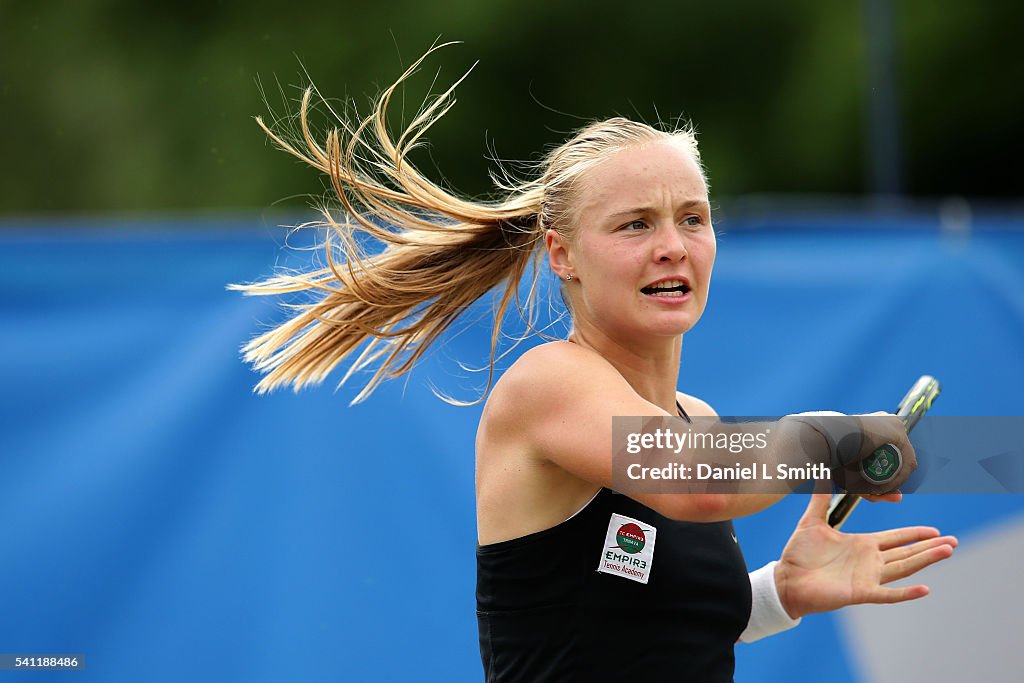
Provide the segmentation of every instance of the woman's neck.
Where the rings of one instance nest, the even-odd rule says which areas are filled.
[[[679,377],[682,337],[669,338],[641,348],[633,344],[624,344],[595,329],[574,327],[568,337],[569,341],[594,351],[609,361],[640,396],[671,414],[676,414],[676,388]]]

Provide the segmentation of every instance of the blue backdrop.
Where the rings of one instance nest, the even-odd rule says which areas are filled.
[[[10,222],[0,234],[0,416],[0,653],[85,653],[86,671],[29,675],[34,680],[117,681],[461,681],[481,678],[474,609],[473,438],[481,407],[454,408],[431,395],[431,383],[462,398],[473,398],[483,378],[460,370],[457,360],[483,364],[487,356],[487,321],[453,336],[408,379],[385,385],[363,405],[346,407],[357,387],[257,396],[250,391],[258,377],[239,361],[239,345],[284,314],[271,301],[226,291],[223,285],[268,276],[274,263],[296,266],[309,262],[309,252],[282,252],[283,230],[258,219],[216,222]],[[931,220],[873,220],[724,224],[708,313],[686,338],[681,389],[707,399],[721,414],[779,414],[818,408],[854,412],[890,409],[919,374],[934,374],[944,385],[934,414],[1024,415],[1024,231],[1010,221],[977,220],[971,236],[943,236]],[[786,634],[738,648],[737,681],[798,681],[808,653],[827,652],[830,681],[862,680],[833,615],[816,615]],[[926,522],[960,535],[966,549],[974,533],[1024,511],[1017,496],[911,496],[901,505],[860,506],[846,530]],[[736,526],[751,568],[776,557],[806,502],[798,496]],[[0,672],[0,680],[23,680],[23,672]]]

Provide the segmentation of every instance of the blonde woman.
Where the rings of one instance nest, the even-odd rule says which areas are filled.
[[[306,123],[313,92],[307,91],[300,107],[301,140],[293,142],[266,128],[274,143],[328,175],[341,206],[340,212],[325,211],[327,268],[300,275],[282,275],[258,284],[235,286],[249,294],[316,293],[318,297],[291,320],[248,343],[245,357],[266,374],[257,390],[318,383],[362,346],[349,368],[374,368],[374,376],[356,399],[361,401],[385,378],[402,375],[469,305],[495,288],[499,295],[492,346],[492,369],[500,321],[533,263],[542,256],[561,281],[572,324],[568,338],[539,345],[522,355],[489,389],[476,440],[478,607],[481,653],[488,681],[591,681],[616,679],[721,681],[733,679],[735,641],[762,637],[795,625],[802,615],[865,602],[895,602],[923,597],[928,588],[884,586],[952,555],[956,540],[924,526],[860,535],[841,534],[824,523],[828,494],[814,496],[779,561],[748,575],[730,520],[758,512],[783,494],[619,494],[612,491],[613,416],[713,416],[710,405],[677,390],[682,336],[698,323],[707,302],[716,252],[706,181],[691,130],[663,131],[618,117],[590,124],[548,155],[535,180],[507,188],[502,201],[480,202],[452,195],[416,171],[406,159],[409,151],[451,104],[451,89],[428,105],[396,140],[385,125],[390,100],[398,85],[420,65],[422,58],[380,96],[375,111],[362,122],[343,121],[320,142]],[[610,538],[646,547],[651,562],[624,572],[599,569]],[[899,421],[882,418],[882,426],[860,435],[866,449],[890,440],[914,456]],[[810,421],[793,420],[791,428],[826,452],[833,442]],[[362,253],[355,233],[364,232],[385,245],[377,254]]]

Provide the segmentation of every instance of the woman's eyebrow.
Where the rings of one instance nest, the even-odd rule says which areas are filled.
[[[608,215],[609,218],[615,218],[654,211],[654,207],[643,206],[618,211]],[[705,207],[709,206],[708,202],[702,199],[692,199],[683,203],[679,208],[691,208],[695,206],[701,206]]]

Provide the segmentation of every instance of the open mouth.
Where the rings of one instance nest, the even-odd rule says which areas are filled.
[[[642,294],[661,297],[681,297],[690,292],[690,288],[688,284],[685,280],[667,280],[655,283],[641,289]]]

